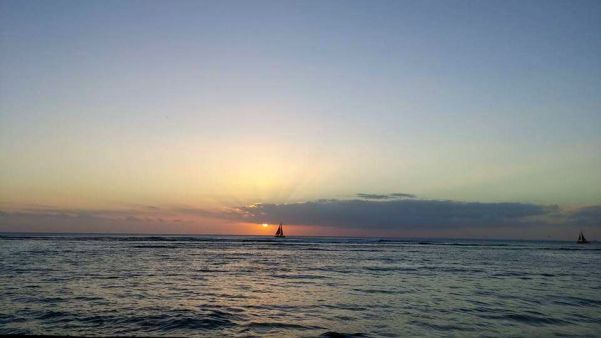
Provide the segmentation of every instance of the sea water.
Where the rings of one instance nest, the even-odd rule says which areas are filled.
[[[472,240],[408,240],[337,238],[294,238],[278,239],[262,237],[44,235],[3,234],[0,238],[0,334],[37,334],[103,336],[296,336],[305,337],[346,335],[369,336],[601,336],[601,248],[600,244],[580,245],[570,242],[488,241]]]

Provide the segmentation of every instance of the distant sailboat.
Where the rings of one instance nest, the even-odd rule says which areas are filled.
[[[584,236],[582,232],[581,230],[577,241],[578,244],[586,244],[590,243]]]
[[[285,236],[283,230],[282,223],[280,223],[278,228],[274,236],[274,237],[279,238],[284,238]]]

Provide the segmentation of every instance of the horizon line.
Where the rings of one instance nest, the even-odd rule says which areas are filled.
[[[359,239],[380,239],[403,240],[456,240],[511,241],[531,242],[535,241],[556,242],[565,242],[569,243],[573,241],[565,239],[561,240],[557,239],[530,239],[508,238],[488,238],[476,237],[472,238],[464,237],[399,237],[373,236],[340,236],[334,235],[330,236],[316,235],[312,236],[308,235],[287,235],[286,238],[336,238]],[[110,232],[29,232],[7,231],[0,231],[0,235],[7,234],[46,235],[95,235],[118,236],[179,236],[183,237],[186,236],[190,237],[199,236],[209,237],[213,236],[244,237],[256,237],[273,238],[273,235],[254,235],[250,234],[246,235],[240,234],[198,234],[176,233],[132,233]],[[591,243],[597,242],[594,240],[590,240]]]

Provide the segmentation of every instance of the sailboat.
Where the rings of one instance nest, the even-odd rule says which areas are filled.
[[[577,241],[578,244],[586,244],[590,243],[584,236],[582,232],[581,230]]]
[[[285,236],[283,230],[282,223],[280,223],[278,228],[274,236],[274,237],[279,238],[284,238]]]

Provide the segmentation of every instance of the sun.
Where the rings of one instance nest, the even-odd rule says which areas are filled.
[[[264,227],[268,227],[268,224],[267,223],[263,223],[262,226]]]

